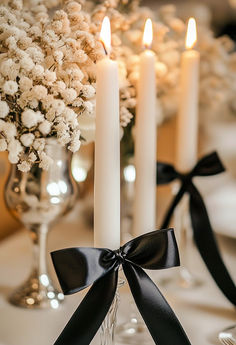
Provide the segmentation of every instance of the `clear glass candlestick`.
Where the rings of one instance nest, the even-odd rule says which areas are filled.
[[[171,285],[180,287],[186,289],[195,288],[203,283],[197,278],[193,272],[193,267],[191,267],[193,260],[191,259],[193,244],[193,235],[191,221],[189,211],[189,195],[185,194],[182,198],[175,210],[173,216],[173,227],[174,227],[180,255],[180,261],[181,265],[178,270],[176,275],[174,275],[170,278],[164,279],[164,285]],[[175,196],[179,189],[179,184],[175,183],[173,186],[173,193]]]
[[[120,343],[125,344],[134,345],[141,344],[150,345],[154,344],[145,324],[137,310],[133,301],[130,301],[129,306],[130,304],[131,311],[129,317],[128,315],[128,320],[119,325],[116,329],[116,338]]]
[[[117,318],[117,312],[120,300],[119,289],[120,287],[124,285],[125,281],[119,277],[118,284],[114,299],[110,308],[100,328],[100,344],[103,345],[114,345],[115,343],[114,341],[116,324]]]
[[[192,272],[190,267],[189,260],[189,248],[192,244],[192,232],[190,219],[189,214],[189,196],[185,194],[176,209],[174,213],[174,227],[176,231],[177,238],[179,249],[180,255],[181,265],[179,269],[179,273],[177,279],[177,283],[183,288],[191,288],[198,285],[198,281]]]
[[[236,325],[234,325],[224,330],[219,333],[218,337],[222,344],[231,345],[232,345],[236,344]]]

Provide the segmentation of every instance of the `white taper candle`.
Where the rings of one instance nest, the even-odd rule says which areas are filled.
[[[176,166],[178,170],[185,172],[191,170],[196,162],[197,158],[198,134],[198,98],[199,76],[199,66],[200,56],[199,52],[193,49],[192,48],[196,41],[196,23],[194,19],[190,17],[186,39],[186,46],[187,50],[182,54],[181,69],[181,83],[179,111],[177,118],[177,133],[176,156]]]
[[[105,58],[97,63],[97,83],[96,106],[96,123],[95,146],[95,185],[94,208],[94,247],[106,247],[112,249],[118,249],[120,246],[120,141],[119,106],[119,96],[118,67],[117,62],[110,60],[107,54]],[[105,43],[105,38],[102,37],[104,31],[110,36],[110,24],[109,19],[105,16],[103,25],[107,25],[108,27],[104,29],[104,26],[101,32],[101,38],[103,40],[105,51],[109,54],[109,43]],[[108,42],[110,41],[110,37],[108,37]]]
[[[140,55],[140,72],[138,84],[138,94],[137,109],[135,123],[135,160],[136,176],[135,189],[134,212],[134,219],[133,232],[135,236],[140,235],[155,229],[156,221],[156,91],[155,68],[156,56],[151,50],[147,49]],[[144,43],[146,46],[150,46],[152,41],[152,23],[149,18],[146,23],[144,33]]]

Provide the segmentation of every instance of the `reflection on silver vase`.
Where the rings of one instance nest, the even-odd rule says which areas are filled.
[[[48,139],[46,147],[47,154],[53,158],[53,162],[48,171],[41,170],[38,164],[34,164],[29,172],[25,173],[18,170],[16,165],[12,165],[8,179],[5,188],[5,199],[7,207],[14,217],[21,221],[29,231],[33,244],[34,259],[32,271],[27,281],[14,292],[10,297],[10,302],[15,305],[27,308],[52,308],[56,309],[64,298],[63,294],[55,289],[48,273],[46,255],[47,237],[48,231],[51,225],[72,208],[75,198],[76,185],[71,176],[70,165],[71,158],[66,149],[58,145],[55,139]]]

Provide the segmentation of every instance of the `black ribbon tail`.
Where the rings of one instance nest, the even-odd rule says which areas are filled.
[[[123,269],[131,290],[133,296],[137,306],[146,324],[155,343],[155,344],[162,345],[172,344],[177,345],[191,345],[182,327],[170,306],[169,305],[157,287],[140,266],[133,265],[132,263],[125,262],[123,265]]]
[[[182,185],[179,190],[178,192],[171,203],[164,217],[163,224],[162,222],[161,229],[163,229],[168,228],[168,227],[170,223],[171,218],[176,207],[182,198],[185,192],[185,187],[186,186]]]
[[[94,283],[76,310],[60,335],[54,344],[55,345],[89,345],[94,337],[107,314],[114,298],[117,286],[118,276],[118,269],[110,271],[101,278]]]
[[[190,200],[190,211],[195,243],[210,273],[218,286],[222,292],[228,299],[233,305],[236,305],[236,287],[222,259],[211,225],[205,205],[201,195],[195,186],[191,183]]]

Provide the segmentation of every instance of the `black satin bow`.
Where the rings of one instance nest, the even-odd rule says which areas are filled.
[[[157,230],[136,238],[127,243],[118,250],[112,250],[101,248],[72,248],[56,251],[51,254],[56,272],[64,294],[73,294],[93,284],[89,291],[71,318],[54,345],[89,345],[103,321],[113,301],[117,286],[119,265],[122,265],[126,277],[137,306],[149,330],[152,337],[156,344],[161,345],[173,344],[176,345],[191,345],[176,316],[159,290],[143,269],[151,269],[155,270],[173,267],[179,265],[179,259],[178,250],[173,229]]]
[[[199,160],[195,167],[187,174],[182,174],[176,171],[173,166],[165,163],[157,162],[157,184],[159,185],[168,183],[176,179],[181,180],[181,185],[179,191],[173,200],[165,216],[162,227],[167,227],[169,223],[174,210],[186,192],[190,197],[190,213],[194,237],[196,245],[208,269],[219,288],[232,304],[236,306],[236,287],[221,257],[217,243],[215,239],[214,235],[205,205],[202,197],[192,180],[196,176],[209,176],[219,174],[225,170],[216,152],[210,154]]]

